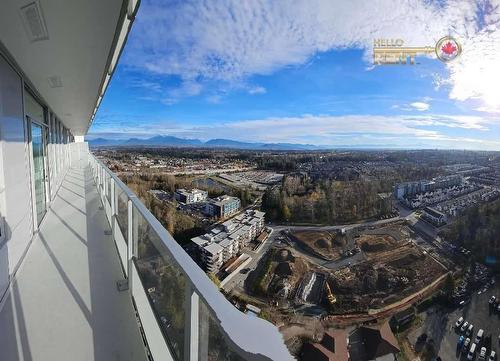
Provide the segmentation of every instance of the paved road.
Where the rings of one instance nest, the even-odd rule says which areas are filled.
[[[262,257],[268,250],[275,241],[275,239],[278,234],[278,232],[273,231],[265,242],[261,249],[256,252],[249,250],[245,250],[244,254],[245,253],[251,256],[253,258],[245,268],[251,269],[245,274],[240,272],[233,276],[233,278],[224,285],[223,289],[227,291],[231,291],[235,288],[243,289],[243,285],[246,278],[256,267],[258,263]]]
[[[288,225],[278,224],[280,225],[269,224],[272,228],[279,231],[288,229],[292,231],[306,230],[329,231],[344,229],[347,231],[355,228],[376,226],[397,221],[404,218],[400,216],[399,216],[386,219],[349,224],[339,225],[318,226],[298,225]]]

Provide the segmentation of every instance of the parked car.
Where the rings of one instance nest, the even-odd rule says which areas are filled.
[[[477,334],[475,339],[475,343],[479,344],[481,342],[483,335],[484,332],[483,329],[480,329]]]
[[[489,301],[490,306],[491,305],[495,303],[496,297],[495,296],[491,296],[490,300]]]
[[[461,332],[465,332],[467,329],[469,325],[468,321],[465,321],[462,325],[460,329]]]
[[[473,328],[474,328],[473,324],[470,324],[466,332],[467,337],[468,336],[472,336],[473,332]]]
[[[470,338],[466,338],[466,339],[462,348],[462,352],[466,352],[468,350],[470,343],[471,339],[470,341]]]
[[[476,349],[476,345],[474,342],[471,346],[467,355],[467,360],[473,360],[475,353]]]
[[[465,341],[465,339],[463,335],[459,336],[457,344],[457,348],[462,348]]]
[[[486,347],[482,347],[480,351],[480,354],[478,360],[485,360],[486,358],[486,354],[487,350]]]
[[[464,320],[464,319],[465,318],[461,317],[456,321],[455,326],[457,328],[458,328],[463,324]]]
[[[488,361],[496,361],[496,355],[495,351],[491,351],[490,355],[488,359]]]

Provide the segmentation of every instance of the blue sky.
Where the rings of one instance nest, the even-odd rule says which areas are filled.
[[[500,7],[488,2],[454,1],[443,2],[379,0],[372,3],[317,0],[280,2],[266,1],[174,1],[144,0],[119,64],[91,128],[88,138],[145,138],[160,134],[202,139],[225,138],[246,141],[303,143],[333,146],[361,146],[419,148],[500,149],[500,101],[497,95],[500,88],[499,51],[490,45],[500,42]],[[460,59],[446,64],[432,57],[419,57],[417,66],[373,66],[370,60],[373,38],[403,38],[407,45],[419,46],[434,45],[437,39],[450,33],[464,45]],[[392,13],[382,10],[388,8],[397,9]]]

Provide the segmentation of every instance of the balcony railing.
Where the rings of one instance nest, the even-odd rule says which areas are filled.
[[[146,342],[154,360],[218,361],[225,360],[293,360],[284,343],[282,336],[274,325],[262,319],[244,314],[230,304],[205,274],[177,243],[167,231],[136,196],[120,179],[90,153],[89,162],[106,214],[128,283],[129,290],[134,300],[144,333]]]

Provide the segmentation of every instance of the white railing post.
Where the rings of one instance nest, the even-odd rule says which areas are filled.
[[[185,338],[184,343],[185,355],[184,359],[187,361],[199,361],[199,324],[200,319],[199,310],[199,297],[194,288],[186,277],[187,283],[185,289],[186,294],[185,297]]]
[[[110,202],[111,208],[111,226],[112,238],[114,242],[116,242],[115,235],[115,228],[116,206],[116,202],[115,195],[116,197],[115,187],[116,185],[114,180],[111,176],[110,178],[111,186]]]
[[[134,228],[133,225],[133,208],[132,201],[128,198],[127,207],[128,220],[127,225],[127,260],[126,275],[129,280],[129,289],[131,289],[131,281],[130,272],[132,267],[133,251]]]
[[[102,178],[102,167],[99,163],[98,168],[98,184],[100,196],[102,196],[101,188]]]
[[[102,164],[100,167],[100,181],[101,193],[101,197],[103,196],[104,192],[104,167]]]
[[[104,165],[102,165],[101,168],[101,195],[105,197],[105,192],[104,188],[105,184],[105,174]]]

